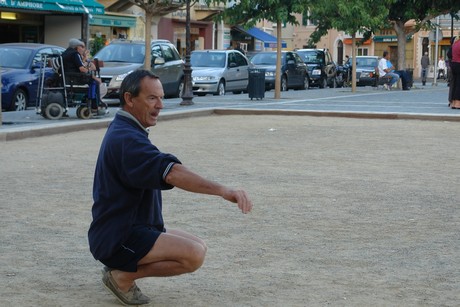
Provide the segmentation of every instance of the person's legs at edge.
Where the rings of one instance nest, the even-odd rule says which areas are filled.
[[[399,79],[399,75],[398,75],[395,73],[387,73],[387,75],[391,77],[389,87],[390,85],[390,89]]]
[[[147,277],[163,277],[180,275],[186,273],[190,273],[198,269],[203,263],[207,249],[205,242],[199,238],[195,236],[180,230],[167,230],[167,232],[161,234],[148,254],[141,259],[138,263],[138,268],[137,272],[127,272],[114,269],[111,272],[113,278],[117,284],[118,288],[123,292],[127,292],[134,283],[136,279]]]
[[[451,66],[452,80],[450,83],[452,99],[451,106],[451,107],[456,109],[460,109],[460,63],[452,62]]]

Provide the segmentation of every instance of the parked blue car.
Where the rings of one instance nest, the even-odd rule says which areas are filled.
[[[0,68],[2,87],[1,96],[2,94],[2,110],[9,111],[19,111],[24,110],[28,107],[35,106],[37,97],[38,83],[42,58],[42,54],[60,54],[66,49],[58,46],[44,44],[22,43],[6,43],[0,45]],[[46,68],[46,77],[52,74],[51,68]]]

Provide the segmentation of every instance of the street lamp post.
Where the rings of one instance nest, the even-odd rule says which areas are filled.
[[[184,86],[182,96],[182,101],[179,105],[193,105],[193,99],[192,76],[192,72],[190,60],[191,46],[190,21],[190,0],[186,0],[186,52],[184,68]]]

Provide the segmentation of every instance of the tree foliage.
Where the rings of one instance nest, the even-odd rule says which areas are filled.
[[[406,67],[405,63],[406,37],[417,32],[422,28],[432,26],[430,21],[437,16],[452,13],[453,17],[460,9],[460,1],[456,0],[438,0],[434,1],[430,0],[395,0],[390,7],[389,12],[387,17],[387,21],[395,31],[398,38],[398,65],[399,69],[403,69]],[[406,27],[406,23],[412,19],[415,23],[415,27]]]
[[[150,70],[151,66],[151,47],[150,49],[151,41],[151,30],[152,20],[156,17],[160,17],[176,11],[184,7],[187,0],[129,0],[130,2],[144,10],[145,14],[145,57],[144,68]]]
[[[309,0],[241,0],[234,5],[226,9],[220,17],[225,19],[226,22],[232,24],[240,24],[248,28],[254,26],[258,21],[265,20],[275,23],[282,21],[283,23],[298,24],[294,14],[303,12],[304,8],[308,4]],[[210,2],[219,3],[229,3],[232,1],[220,0],[207,0]]]
[[[308,9],[309,19],[314,22],[317,26],[315,31],[310,38],[310,42],[316,42],[331,29],[335,29],[349,34],[352,38],[352,59],[353,63],[352,82],[352,91],[356,91],[356,34],[363,33],[366,40],[372,33],[383,26],[388,15],[388,5],[392,0],[325,0],[320,1],[312,2]]]
[[[246,28],[249,28],[257,24],[258,21],[266,20],[277,24],[277,62],[275,84],[275,99],[280,99],[280,93],[281,49],[281,28],[283,23],[298,24],[295,14],[298,13],[302,13],[307,5],[308,7],[309,0],[239,0],[233,5],[224,10],[218,17],[220,19],[224,19],[226,23],[234,25],[242,25]],[[222,3],[226,4],[231,3],[234,1],[222,0],[207,0],[208,4],[213,3]]]
[[[316,42],[331,29],[336,29],[351,35],[355,34],[359,32],[367,34],[372,32],[381,27],[384,23],[388,14],[388,4],[393,0],[325,0],[313,2],[308,9],[309,19],[317,25],[316,30],[311,37],[311,42]]]

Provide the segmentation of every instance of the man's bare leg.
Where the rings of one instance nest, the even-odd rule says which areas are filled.
[[[138,263],[138,272],[128,272],[117,270],[110,271],[120,290],[126,292],[130,289],[136,279],[147,277],[161,277],[174,276],[195,271],[203,264],[207,248],[203,240],[195,236],[180,230],[170,230],[161,234],[148,254],[141,259]]]

